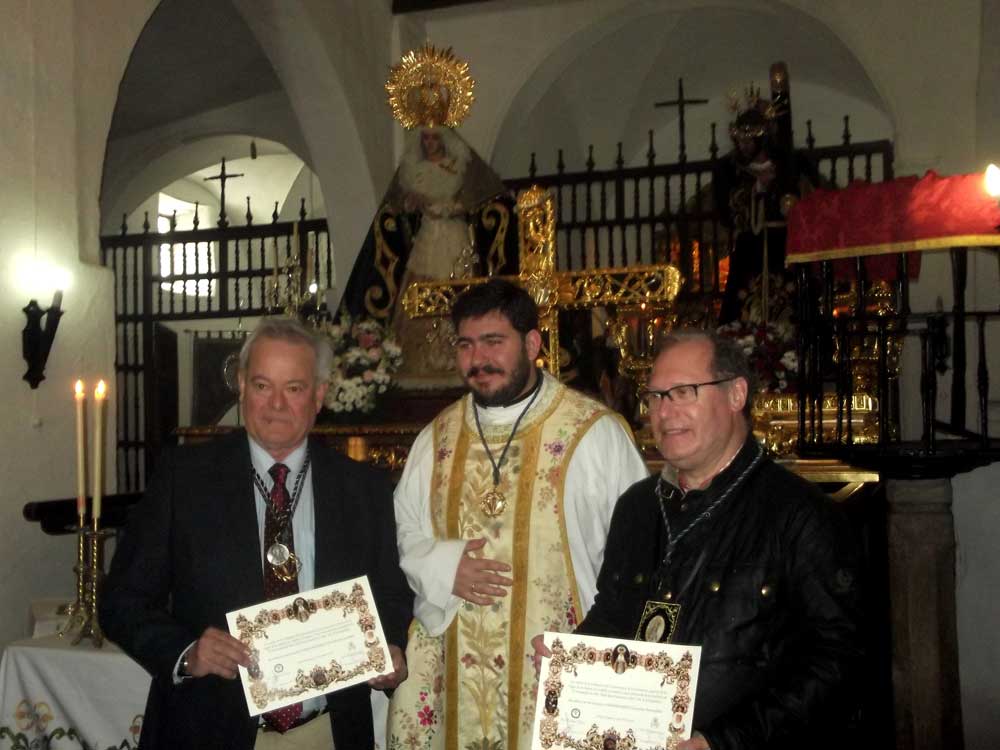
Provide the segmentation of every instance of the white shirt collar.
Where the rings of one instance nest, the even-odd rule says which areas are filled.
[[[276,462],[266,449],[259,445],[248,433],[247,435],[250,448],[252,464],[255,469],[262,478],[269,477],[269,471]],[[300,471],[304,463],[308,439],[304,439],[285,459],[280,462],[289,467],[289,475],[295,475]]]

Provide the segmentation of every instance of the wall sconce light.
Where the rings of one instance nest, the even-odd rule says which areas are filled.
[[[22,379],[27,381],[32,389],[36,389],[41,381],[45,379],[44,370],[62,314],[61,305],[63,291],[57,290],[54,295],[52,305],[46,310],[41,308],[35,299],[30,300],[27,306],[22,309],[28,319],[22,333],[22,345],[23,357],[29,367]],[[43,316],[45,320],[44,330],[41,323]]]

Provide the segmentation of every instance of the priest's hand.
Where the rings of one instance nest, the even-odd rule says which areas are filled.
[[[393,672],[370,679],[367,684],[372,688],[378,690],[391,690],[396,688],[408,677],[408,670],[404,653],[398,646],[389,643],[388,649],[391,656]]]
[[[486,539],[480,538],[469,541],[466,545],[459,563],[453,587],[453,594],[477,605],[492,605],[494,598],[505,596],[508,588],[513,584],[513,579],[498,574],[502,572],[510,572],[511,566],[500,561],[482,557],[476,557],[472,554],[482,549],[486,543]]]
[[[540,672],[542,658],[551,656],[551,650],[544,644],[544,634],[538,634],[530,641],[534,650],[533,659],[536,675]]]
[[[190,648],[187,654],[187,672],[193,677],[202,677],[212,673],[230,680],[238,676],[237,666],[249,667],[251,664],[250,651],[243,643],[228,633],[213,627],[208,627]]]

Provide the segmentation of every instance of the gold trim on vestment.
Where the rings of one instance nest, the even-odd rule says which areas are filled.
[[[507,717],[509,750],[517,750],[520,731],[521,696],[524,662],[524,629],[526,617],[530,547],[531,515],[534,504],[532,489],[535,482],[543,419],[524,435],[521,452],[522,462],[518,479],[517,507],[515,513],[512,563],[521,563],[521,575],[513,575],[512,596],[509,625],[508,706]],[[553,400],[552,410],[560,399]]]
[[[979,246],[1000,246],[1000,234],[975,234],[971,235],[959,235],[845,247],[791,254],[786,257],[786,267],[797,263],[899,253],[926,250],[954,249],[958,247]]]
[[[466,430],[459,429],[456,438],[455,453],[452,463],[448,490],[443,500],[446,504],[447,533],[439,536],[445,539],[461,539],[459,527],[459,514],[460,502],[451,503],[451,497],[461,497],[461,487],[464,477],[464,472],[455,468],[464,466],[468,454],[469,443]],[[446,657],[445,662],[446,686],[455,686],[459,685],[458,668],[458,633],[457,620],[460,614],[456,613],[455,619],[446,631]],[[458,713],[459,691],[455,689],[446,689],[446,748],[458,748]]]
[[[578,622],[582,620],[585,614],[582,610],[582,604],[579,594],[579,590],[571,557],[565,511],[565,490],[569,467],[573,454],[579,443],[595,422],[608,413],[599,411],[590,417],[577,432],[571,444],[567,444],[559,493],[559,524],[562,547],[574,610]]]

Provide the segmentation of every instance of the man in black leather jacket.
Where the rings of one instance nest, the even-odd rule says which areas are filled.
[[[620,499],[613,516],[595,604],[576,632],[700,645],[702,650],[693,721],[694,734],[678,750],[833,747],[852,714],[855,683],[861,660],[855,544],[832,504],[816,487],[772,462],[748,430],[751,371],[735,343],[700,330],[668,335],[654,364],[646,394],[654,436],[667,464],[663,472],[633,485]]]

